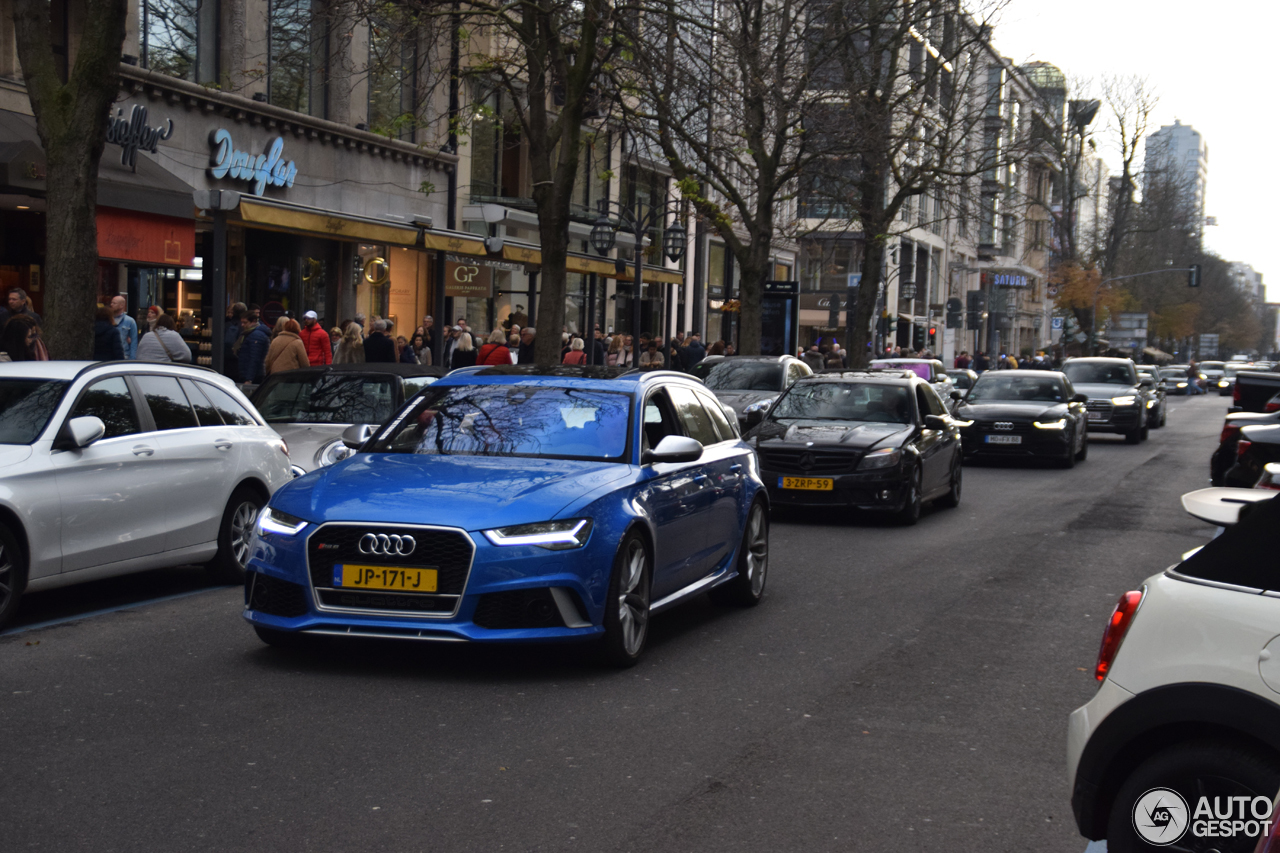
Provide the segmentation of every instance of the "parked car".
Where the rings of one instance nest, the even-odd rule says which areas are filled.
[[[1160,374],[1158,369],[1150,365],[1138,365],[1139,384],[1148,392],[1146,400],[1147,425],[1149,429],[1160,428],[1166,425],[1167,419],[1167,384]]]
[[[1280,410],[1266,413],[1250,412],[1228,413],[1219,439],[1219,446],[1211,456],[1210,464],[1211,484],[1215,486],[1225,486],[1225,476],[1228,470],[1236,464],[1241,430],[1247,426],[1264,425],[1280,425]]]
[[[768,564],[769,504],[753,453],[713,395],[696,379],[669,371],[635,372],[608,379],[527,364],[448,374],[416,397],[380,427],[352,426],[346,439],[361,452],[293,481],[276,493],[258,523],[246,583],[246,618],[266,643],[291,645],[312,635],[476,642],[597,641],[606,658],[619,665],[634,664],[644,649],[651,615],[707,591],[719,601],[752,607],[763,595]]]
[[[801,380],[785,393],[747,437],[758,454],[761,474],[775,507],[838,506],[893,513],[905,525],[918,521],[923,503],[933,500],[946,507],[958,506],[961,492],[962,458],[959,431],[932,384],[909,372],[845,371]]]
[[[1141,386],[1134,363],[1127,358],[1068,358],[1062,369],[1077,393],[1082,393],[1088,398],[1085,404],[1088,415],[1089,431],[1099,433],[1118,433],[1124,435],[1128,443],[1135,444],[1147,439],[1146,403],[1151,393]]]
[[[241,579],[256,515],[272,493],[291,478],[286,442],[259,418],[249,402],[229,380],[207,369],[157,363],[44,361],[0,364],[0,626],[13,617],[22,595],[90,580],[186,563],[206,563],[213,579],[231,583]]]
[[[1214,361],[1202,361],[1198,363],[1198,367],[1201,373],[1205,378],[1205,386],[1206,390],[1217,387],[1217,384],[1225,373],[1226,362],[1213,360]]]
[[[342,431],[354,424],[381,424],[411,398],[447,372],[444,368],[400,363],[360,363],[310,367],[273,374],[253,393],[252,401],[267,422],[290,444],[294,476],[300,476],[316,468],[335,464],[351,452],[341,442]]]
[[[1250,370],[1238,372],[1232,391],[1233,398],[1230,412],[1264,412],[1268,403],[1280,392],[1280,373]]]
[[[1124,593],[1107,622],[1094,674],[1101,684],[1095,697],[1071,715],[1068,727],[1068,771],[1074,815],[1080,832],[1088,839],[1105,840],[1111,852],[1154,849],[1250,851],[1265,826],[1224,826],[1239,810],[1261,798],[1267,807],[1280,785],[1280,615],[1280,574],[1274,570],[1274,555],[1280,543],[1280,503],[1270,490],[1208,489],[1184,495],[1183,504],[1197,518],[1228,529],[1165,571],[1148,578],[1140,588]],[[1154,790],[1168,808],[1157,814],[1158,803],[1146,799]]]
[[[1068,469],[1088,457],[1088,422],[1084,395],[1076,393],[1066,375],[1055,371],[1019,370],[986,372],[979,379],[957,410],[956,420],[960,427],[965,459],[981,456],[1050,458]]]
[[[740,429],[746,431],[750,416],[755,416],[757,422],[782,392],[799,379],[813,375],[813,371],[800,359],[785,355],[780,357],[764,356],[708,356],[694,366],[691,373],[704,382],[720,401],[732,409],[738,421]]]
[[[1252,365],[1244,363],[1231,362],[1227,362],[1224,366],[1223,372],[1216,384],[1217,391],[1220,396],[1228,396],[1232,394],[1234,390],[1235,379],[1239,372],[1245,370],[1253,369]]]
[[[1264,466],[1269,463],[1280,462],[1280,424],[1262,424],[1243,426],[1239,431],[1239,437],[1236,443],[1236,456],[1233,464],[1227,468],[1221,479],[1223,486],[1251,488],[1257,484],[1263,473]]]

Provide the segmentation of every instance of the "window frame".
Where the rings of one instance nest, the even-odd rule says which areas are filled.
[[[91,388],[102,382],[113,379],[122,379],[133,403],[135,419],[138,426],[138,431],[114,436],[104,436],[95,443],[145,434],[154,430],[148,428],[151,422],[144,417],[144,407],[140,405],[139,395],[129,375],[125,373],[114,373],[92,377],[88,380],[76,395],[74,400],[69,407],[55,436],[60,435],[73,418],[86,416],[76,414],[77,409]],[[150,411],[146,409],[146,415],[149,419]]]

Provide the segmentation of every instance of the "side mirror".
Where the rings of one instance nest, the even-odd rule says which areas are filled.
[[[343,431],[341,438],[343,445],[352,450],[359,450],[368,440],[375,431],[374,425],[368,424],[356,424]]]
[[[1071,403],[1083,403],[1087,402],[1088,398],[1086,394],[1077,393],[1068,401]]]
[[[697,440],[684,436],[669,435],[663,438],[655,448],[645,451],[642,456],[641,464],[660,463],[679,463],[696,461],[702,456],[703,448]]]
[[[943,417],[931,414],[924,417],[924,426],[929,429],[938,430],[946,430],[948,426],[947,420]]]
[[[746,414],[746,422],[749,427],[754,427],[764,420],[765,413],[759,409]]]
[[[954,400],[958,401],[964,398],[965,394],[960,390],[952,390],[950,393],[950,398]]]
[[[1140,387],[1148,389],[1153,389],[1155,386],[1155,382],[1153,378],[1147,377],[1143,377],[1139,383]]]
[[[105,424],[101,419],[95,416],[82,416],[70,420],[64,428],[59,449],[84,448],[101,439],[105,434]]]

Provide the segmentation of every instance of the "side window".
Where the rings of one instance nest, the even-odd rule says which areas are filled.
[[[802,365],[798,363],[789,364],[787,384],[789,386],[809,373],[809,371]]]
[[[668,390],[689,435],[705,446],[716,444],[721,440],[713,422],[693,391],[684,387],[672,386]]]
[[[674,410],[665,392],[659,391],[649,396],[644,403],[644,421],[642,431],[642,450],[655,449],[662,439],[669,435],[684,435],[677,420]]]
[[[161,431],[188,428],[198,426],[198,420],[177,379],[169,376],[141,375],[135,377],[155,421],[156,429]]]
[[[934,388],[928,385],[924,385],[920,386],[925,402],[925,406],[921,408],[921,415],[930,414],[942,416],[947,414],[946,409]]]
[[[702,403],[716,428],[721,440],[736,440],[739,436],[736,426],[736,417],[731,421],[724,411],[723,406],[713,395],[697,392],[698,398]]]
[[[223,390],[206,382],[198,382],[199,387],[221,416],[227,425],[251,426],[257,425],[257,421],[245,410],[243,406]]]
[[[104,438],[110,438],[134,434],[140,432],[140,425],[133,398],[125,379],[119,375],[98,381],[90,385],[82,395],[69,417],[95,416],[101,419],[106,427]]]
[[[195,409],[200,426],[222,426],[223,422],[217,411],[202,393],[194,382],[183,378],[180,383],[189,401]]]

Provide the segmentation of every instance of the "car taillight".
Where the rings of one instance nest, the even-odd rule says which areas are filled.
[[[1238,380],[1233,387],[1233,405],[1240,405],[1242,397],[1240,384]]]
[[[1252,442],[1245,440],[1240,440],[1237,444],[1236,450],[1238,458],[1242,458],[1250,447]]]
[[[1107,624],[1102,641],[1095,670],[1095,678],[1101,682],[1107,675],[1129,626],[1144,596],[1144,591],[1128,591],[1121,596]]]
[[[1229,423],[1225,423],[1220,438],[1220,443],[1229,441],[1237,438],[1241,428],[1228,422]]]
[[[1264,408],[1264,413],[1270,413],[1280,411],[1280,401],[1273,399],[1266,404]]]

